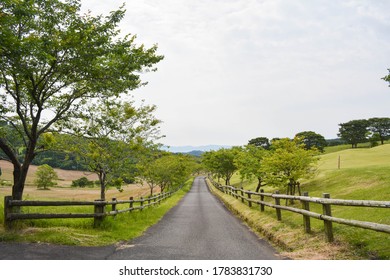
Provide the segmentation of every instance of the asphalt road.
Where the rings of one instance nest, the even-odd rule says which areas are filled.
[[[246,226],[226,209],[223,204],[210,193],[203,177],[197,177],[194,182],[193,186],[187,195],[173,208],[168,212],[160,222],[148,229],[144,235],[127,243],[102,247],[79,247],[42,244],[16,244],[0,242],[0,259],[112,259],[159,260],[163,259],[174,260],[187,260],[191,259],[204,260],[210,259],[219,260],[279,259],[275,250],[265,241],[259,238]]]

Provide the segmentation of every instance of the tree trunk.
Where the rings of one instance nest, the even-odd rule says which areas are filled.
[[[100,197],[101,195],[101,200],[103,200],[104,202],[105,198],[106,182],[106,175],[104,171],[100,171],[98,175],[100,183],[101,192]]]
[[[35,155],[33,154],[34,148],[30,147],[30,148],[25,157],[24,161],[22,165],[14,163],[14,173],[13,171],[14,182],[12,190],[12,198],[15,200],[22,200],[23,196],[23,193],[30,165]]]
[[[297,182],[298,192],[299,196],[301,196],[301,193],[300,182]]]

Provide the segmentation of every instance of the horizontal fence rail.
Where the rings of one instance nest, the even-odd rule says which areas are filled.
[[[112,201],[104,201],[100,200],[90,201],[32,201],[12,200],[12,196],[4,196],[4,219],[6,228],[12,228],[13,221],[31,219],[53,219],[88,218],[94,218],[94,225],[97,226],[108,216],[115,216],[122,213],[145,209],[154,205],[159,204],[164,200],[172,196],[176,192],[184,186],[182,185],[174,191],[165,192],[152,196],[146,198],[142,197],[135,199],[131,197],[127,200],[118,200],[112,197]],[[60,207],[63,206],[93,206],[93,213],[24,213],[20,211],[21,207]],[[117,209],[119,205],[127,205],[127,207],[123,209]],[[109,205],[112,209],[107,209]]]
[[[260,192],[247,191],[240,188],[236,188],[232,186],[224,186],[214,181],[212,177],[208,177],[210,182],[219,190],[236,198],[248,203],[249,207],[252,207],[254,203],[260,206],[260,211],[263,212],[265,206],[276,209],[276,216],[278,220],[282,220],[282,214],[281,210],[288,211],[300,214],[303,216],[303,225],[305,232],[309,233],[311,232],[310,221],[310,217],[324,221],[324,226],[326,238],[329,243],[334,241],[332,223],[335,223],[377,231],[379,232],[390,233],[390,225],[370,222],[333,217],[331,210],[331,205],[359,207],[382,208],[390,208],[390,201],[353,200],[331,199],[329,194],[324,193],[322,198],[314,197],[309,197],[307,191],[301,196],[294,196],[281,194],[277,191],[274,193],[264,193],[262,189]],[[282,199],[296,201],[301,201],[301,208],[280,205],[280,200]],[[322,213],[318,213],[310,211],[310,203],[321,204],[323,209]],[[274,203],[264,201],[264,197],[272,198]],[[257,195],[258,199],[255,199]]]

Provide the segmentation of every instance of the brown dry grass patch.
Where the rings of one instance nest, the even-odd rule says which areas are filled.
[[[34,185],[35,173],[38,167],[31,165],[29,171],[24,193],[24,199],[33,200],[31,199],[68,200],[92,200],[100,198],[100,187],[86,188],[70,188],[72,181],[82,177],[86,177],[92,181],[98,180],[97,175],[89,172],[64,170],[60,169],[55,169],[59,178],[57,187],[54,187],[49,190],[40,190]],[[137,198],[142,196],[146,196],[150,194],[150,190],[147,186],[143,186],[138,184],[130,184],[123,187],[123,191],[121,192],[114,188],[109,188],[106,192],[106,199],[109,200],[116,198],[120,200],[126,200],[132,197]],[[6,161],[0,161],[0,165],[3,174],[0,179],[12,182],[12,172],[13,168],[12,164]],[[0,197],[6,196],[12,194],[12,186],[0,186]],[[159,192],[159,190],[155,190],[154,192]]]

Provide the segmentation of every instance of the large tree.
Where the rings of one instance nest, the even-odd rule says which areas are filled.
[[[0,133],[0,147],[14,167],[14,182],[12,192],[13,199],[22,199],[25,181],[29,167],[36,154],[45,149],[45,145],[39,145],[40,138],[57,122],[66,120],[82,111],[85,104],[96,98],[118,97],[122,94],[146,84],[141,82],[140,73],[146,70],[155,70],[153,66],[164,57],[156,55],[157,47],[146,48],[135,44],[135,36],[120,36],[118,25],[125,15],[123,7],[104,17],[80,13],[81,0],[61,0],[1,0],[0,8],[0,117],[14,128],[15,132],[23,139],[23,149],[14,146],[7,136]]]
[[[302,141],[305,145],[306,149],[308,149],[317,148],[320,152],[324,152],[324,147],[328,146],[327,145],[327,143],[324,137],[321,135],[312,131],[305,131],[296,134],[295,137],[301,138]]]
[[[105,193],[108,185],[124,180],[132,176],[131,171],[134,171],[139,151],[148,146],[153,145],[153,141],[160,138],[159,131],[159,127],[160,121],[153,116],[154,111],[156,107],[147,105],[134,106],[134,102],[124,102],[113,99],[108,99],[96,104],[89,104],[88,109],[71,122],[62,125],[60,121],[59,125],[67,128],[67,130],[73,134],[68,142],[68,149],[72,152],[77,154],[83,160],[90,171],[98,175],[101,189],[101,199],[105,201]]]
[[[370,118],[368,121],[369,125],[368,129],[374,134],[376,134],[379,138],[381,142],[382,146],[384,144],[384,140],[388,139],[390,135],[390,118]]]
[[[263,159],[262,170],[266,175],[265,181],[269,184],[279,186],[286,188],[286,194],[294,195],[297,189],[301,196],[300,185],[301,179],[307,178],[313,175],[315,170],[316,164],[319,158],[316,156],[318,153],[317,149],[306,149],[305,144],[298,138],[291,139],[285,138],[273,142],[272,147],[272,151]]]
[[[367,142],[368,126],[369,124],[367,120],[361,119],[359,120],[352,120],[348,122],[339,124],[340,127],[339,130],[338,136],[342,139],[346,141],[348,143],[352,145],[352,148],[357,148],[357,144],[360,143]]]
[[[237,153],[235,160],[237,167],[242,179],[247,179],[251,180],[256,177],[257,181],[257,185],[256,192],[258,192],[261,187],[265,185],[264,181],[265,175],[261,167],[262,167],[264,157],[269,153],[269,151],[260,146],[250,145],[246,145],[241,151]]]

